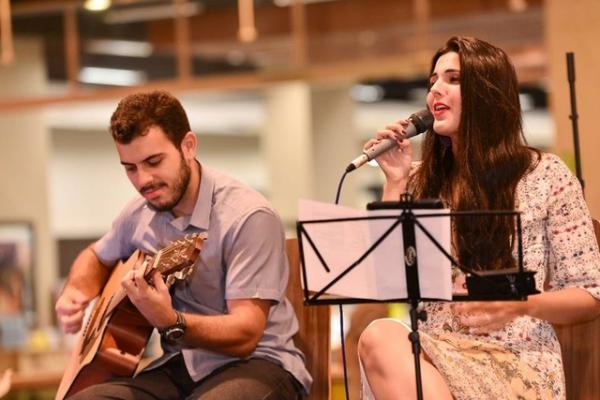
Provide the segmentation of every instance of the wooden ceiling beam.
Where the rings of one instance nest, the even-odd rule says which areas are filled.
[[[134,92],[161,89],[177,92],[198,91],[231,91],[260,90],[266,86],[292,80],[302,80],[315,84],[338,82],[350,83],[385,77],[401,77],[405,79],[411,79],[423,77],[427,73],[431,54],[423,54],[412,57],[403,57],[397,56],[358,61],[331,63],[310,66],[286,71],[268,72],[251,72],[201,77],[192,77],[186,80],[178,79],[156,81],[134,87],[97,88],[76,89],[65,95],[49,96],[43,97],[0,99],[0,111],[7,112],[36,108],[40,108],[48,105],[70,103],[82,101],[93,101],[109,99],[117,99]],[[535,67],[523,68],[519,74],[520,83],[537,82],[546,75],[545,66],[539,65]],[[508,49],[509,54],[518,54],[519,49]]]
[[[79,72],[80,68],[79,45],[79,39],[77,23],[77,8],[75,4],[70,4],[63,11],[64,42],[65,52],[65,57],[67,76],[67,80],[70,92],[76,90],[79,85]]]

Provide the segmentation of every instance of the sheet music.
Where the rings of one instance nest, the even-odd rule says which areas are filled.
[[[307,239],[302,237],[302,247],[309,291],[319,292],[334,279],[342,274],[353,264],[397,221],[394,217],[389,219],[348,221],[325,223],[305,224],[304,228],[322,256],[331,272],[327,272]],[[377,247],[374,251],[337,281],[326,293],[344,297],[383,300],[406,298],[407,293],[402,235],[402,226],[399,224]],[[452,296],[450,262],[417,226],[416,231],[417,251],[421,297],[450,300]],[[399,216],[402,210],[382,210],[370,211],[308,200],[300,199],[298,216],[300,221],[377,216]],[[446,251],[450,252],[450,216],[423,218],[418,220],[438,241]],[[431,213],[446,213],[450,210],[438,209],[434,210],[412,210],[415,215]]]

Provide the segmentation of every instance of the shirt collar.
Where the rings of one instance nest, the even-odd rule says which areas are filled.
[[[214,177],[211,171],[204,166],[198,163],[201,175],[199,192],[195,206],[191,216],[182,216],[174,219],[170,222],[172,226],[182,231],[186,230],[190,225],[201,230],[207,231],[209,228],[209,223],[212,206],[213,193],[215,184]]]

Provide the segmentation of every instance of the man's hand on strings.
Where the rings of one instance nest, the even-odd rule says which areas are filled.
[[[130,300],[151,325],[158,328],[164,328],[172,325],[177,321],[177,316],[172,306],[171,300],[171,296],[160,272],[156,269],[149,283],[144,277],[145,263],[142,267],[133,269],[126,274],[121,283]]]
[[[55,306],[55,310],[59,321],[64,333],[77,333],[81,328],[85,310],[91,299],[78,289],[71,286],[67,286],[59,297]]]

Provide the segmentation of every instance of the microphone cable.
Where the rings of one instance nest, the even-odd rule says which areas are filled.
[[[340,328],[341,350],[343,371],[344,379],[345,399],[350,400],[347,369],[346,351],[344,329],[344,322],[343,305],[338,303],[339,315]],[[346,176],[349,172],[347,169],[343,174],[339,182],[337,190],[334,204],[338,206],[342,187]]]

